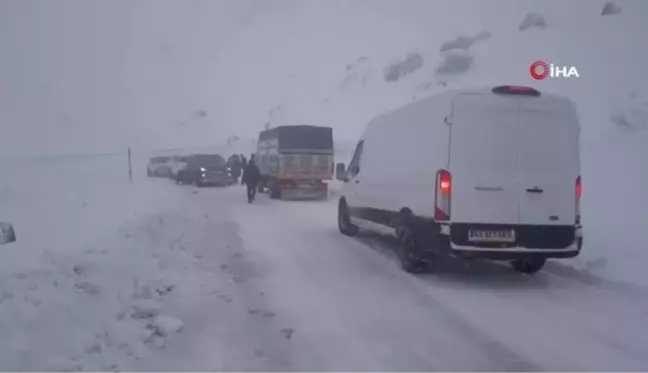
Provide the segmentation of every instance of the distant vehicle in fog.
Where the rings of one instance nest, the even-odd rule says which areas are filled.
[[[257,144],[256,161],[262,175],[259,185],[259,192],[267,188],[271,198],[298,199],[326,199],[328,195],[328,183],[333,177],[334,152],[333,131],[331,127],[304,125],[294,125],[277,127],[260,132]]]
[[[210,185],[219,186],[228,186],[233,184],[233,179],[231,173],[228,169],[225,158],[217,154],[199,154],[190,156],[185,159],[184,166],[177,171],[175,179],[178,184],[192,184],[198,186],[206,186]]]
[[[170,173],[170,167],[168,163],[171,157],[167,156],[160,156],[151,158],[147,166],[147,177],[168,177]]]

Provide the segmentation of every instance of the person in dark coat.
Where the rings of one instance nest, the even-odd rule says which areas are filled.
[[[241,170],[245,170],[245,169],[247,166],[247,160],[243,154],[240,154],[241,164]],[[241,183],[242,185],[245,184],[244,180],[242,179],[241,178]]]
[[[253,155],[252,156],[244,170],[242,178],[242,182],[246,184],[247,188],[247,192],[248,202],[250,203],[254,200],[256,193],[258,184],[261,174],[259,169],[255,163]]]
[[[241,175],[242,169],[241,163],[240,160],[239,155],[235,154],[228,159],[227,164],[228,167],[232,178],[234,183],[238,183],[238,180]]]

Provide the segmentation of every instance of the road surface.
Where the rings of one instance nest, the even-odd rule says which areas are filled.
[[[390,250],[390,241],[378,236],[344,237],[336,229],[336,202],[295,202],[270,200],[263,194],[252,204],[247,204],[244,189],[238,186],[225,189],[185,189],[182,202],[195,239],[185,248],[201,259],[194,268],[205,280],[199,287],[179,289],[168,305],[185,323],[184,329],[164,348],[141,360],[135,369],[162,371],[197,371],[218,370],[241,371],[484,371],[603,371],[648,370],[648,290],[608,283],[570,273],[558,265],[549,265],[547,270],[533,276],[518,274],[500,264],[479,262],[465,263],[445,259],[429,274],[413,275],[402,272]]]

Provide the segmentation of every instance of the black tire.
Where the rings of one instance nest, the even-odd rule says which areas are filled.
[[[176,177],[176,183],[180,185],[184,184],[185,181],[184,178],[185,175],[183,171],[179,171]]]
[[[400,244],[397,252],[401,267],[405,272],[412,273],[420,273],[425,272],[429,267],[429,263],[424,259],[422,241],[420,235],[414,226],[410,225],[404,225],[397,229],[397,235]]]
[[[273,199],[281,199],[281,190],[278,184],[272,183],[270,186],[269,190],[270,198]]]
[[[511,261],[512,268],[517,272],[527,274],[532,274],[536,273],[541,270],[544,266],[546,262],[546,258],[529,258],[525,259],[519,259]]]
[[[353,237],[358,235],[359,231],[359,227],[351,223],[350,217],[350,213],[347,205],[345,201],[341,200],[338,206],[338,226],[340,233],[349,236]]]
[[[147,169],[147,177],[152,177],[151,171]]]

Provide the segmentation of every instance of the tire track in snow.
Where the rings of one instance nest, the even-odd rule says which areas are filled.
[[[360,252],[366,259],[383,268],[385,273],[398,281],[406,279],[414,286],[419,294],[425,294],[448,309],[451,316],[470,321],[474,327],[489,339],[497,340],[504,350],[513,349],[517,356],[525,356],[532,366],[561,370],[591,370],[603,367],[623,367],[628,370],[646,369],[646,359],[637,354],[648,341],[646,328],[637,326],[648,324],[644,312],[646,303],[629,295],[589,285],[550,273],[540,273],[535,276],[520,275],[499,264],[490,262],[459,263],[462,268],[449,269],[439,266],[439,272],[421,276],[413,276],[402,272],[387,246],[379,247],[368,243],[372,238],[351,239],[339,235],[335,227],[335,205],[322,208],[323,217],[311,213],[313,206],[287,204],[277,208],[286,216],[293,216],[292,225],[301,225],[303,229],[313,233],[328,229],[330,238],[309,239],[318,242],[345,240],[337,245]]]
[[[282,205],[283,201],[273,201],[244,214],[239,214],[239,220],[252,233],[255,225],[265,223],[266,234],[279,238],[280,246],[273,246],[273,250],[283,250],[277,262],[292,262],[282,267],[285,271],[299,269],[292,274],[302,276],[299,280],[302,286],[295,293],[317,292],[318,298],[324,298],[326,312],[337,315],[343,333],[356,340],[375,361],[376,369],[399,370],[443,370],[448,369],[538,371],[541,367],[518,354],[511,348],[494,339],[438,300],[423,293],[402,279],[406,274],[391,270],[391,263],[380,260],[367,260],[364,245],[338,235],[328,227],[324,230],[304,217],[292,214],[301,207],[291,204]],[[372,293],[377,299],[365,299],[363,294]],[[338,281],[330,281],[330,275],[338,276]],[[282,222],[273,226],[268,226],[271,222]],[[285,227],[289,227],[290,235],[285,232]],[[350,361],[353,357],[343,357]],[[316,301],[308,297],[307,301]]]
[[[238,235],[238,227],[227,219],[232,207],[236,205],[236,200],[232,200],[232,193],[225,189],[204,189],[194,193],[187,193],[182,213],[188,221],[185,247],[195,258],[191,282],[178,287],[174,292],[175,298],[167,305],[186,322],[182,332],[174,338],[166,349],[160,350],[138,365],[139,371],[294,371],[291,344],[282,333],[283,324],[279,323],[280,317],[268,305],[264,298],[262,286],[264,276],[250,259]]]
[[[648,309],[648,299],[629,292],[619,292],[607,287],[599,287],[567,277],[556,275],[550,271],[530,276],[512,272],[508,266],[498,262],[482,261],[467,262],[450,258],[440,258],[430,273],[410,276],[420,283],[422,290],[438,296],[439,286],[455,290],[475,299],[474,306],[456,310],[461,313],[466,309],[478,307],[484,311],[478,317],[485,321],[489,319],[488,313],[510,314],[516,318],[509,318],[510,325],[517,325],[516,329],[528,330],[530,323],[537,326],[531,329],[555,330],[552,336],[567,345],[589,346],[589,353],[596,357],[576,361],[579,354],[574,352],[574,360],[568,354],[574,348],[552,351],[557,354],[553,359],[546,359],[558,370],[592,370],[607,366],[612,370],[624,365],[625,370],[642,370],[648,367],[648,356],[642,353],[642,346],[648,345],[648,328],[639,325],[648,325],[648,313],[641,310]],[[397,259],[393,253],[395,243],[391,238],[372,234],[360,235],[360,240],[374,251],[398,266]],[[530,341],[526,337],[534,332],[520,333],[520,340]],[[538,338],[535,350],[542,351],[542,339]],[[535,356],[539,353],[526,353]],[[586,351],[577,351],[583,355]]]

